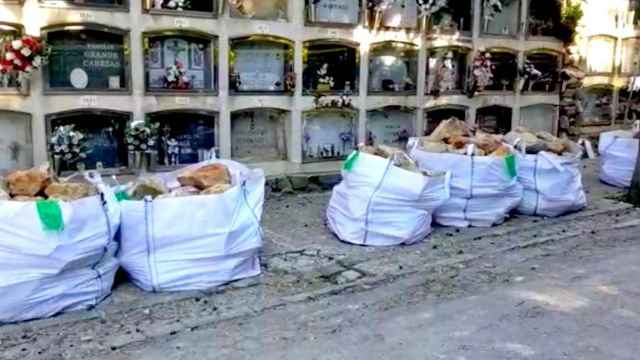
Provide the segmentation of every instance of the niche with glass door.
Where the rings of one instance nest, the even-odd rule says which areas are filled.
[[[416,135],[415,129],[416,113],[415,109],[411,108],[396,106],[390,106],[379,109],[371,110],[367,112],[366,132],[367,136],[366,143],[369,145],[386,145],[403,149],[406,148],[409,138]]]
[[[60,7],[74,6],[83,7],[110,8],[121,9],[128,9],[128,0],[39,0],[40,3],[44,5]]]
[[[416,0],[404,0],[384,1],[368,0],[367,3],[368,18],[369,24],[372,29],[386,28],[405,29],[416,29],[418,25],[418,9]]]
[[[622,52],[621,73],[627,75],[640,73],[640,38],[635,37],[633,38],[622,39]]]
[[[210,159],[213,155],[217,155],[218,141],[217,116],[214,112],[202,110],[170,110],[146,114],[149,122],[158,124],[157,158],[151,163],[160,169],[198,163]]]
[[[520,17],[520,0],[482,0],[481,33],[488,35],[515,36],[519,33]],[[496,4],[502,4],[499,6]]]
[[[208,34],[190,31],[170,30],[166,31],[149,33],[144,34],[145,56],[145,79],[147,92],[160,93],[193,93],[214,92],[217,86],[215,58],[216,37]]]
[[[0,175],[13,170],[30,168],[34,165],[32,133],[32,116],[28,113],[0,110]]]
[[[515,85],[518,75],[518,67],[517,56],[515,52],[507,49],[492,49],[488,52],[491,56],[491,61],[494,67],[492,83],[484,89],[486,90],[497,91],[515,91]]]
[[[294,55],[293,43],[289,40],[283,38],[268,36],[257,35],[230,40],[230,61],[229,84],[231,92],[235,94],[269,93],[276,94],[291,94],[295,87],[295,79],[293,59]]]
[[[303,115],[303,162],[329,161],[344,160],[356,148],[357,140],[356,136],[357,132],[358,112],[350,109],[340,109],[322,108],[305,112]]]
[[[427,67],[427,79],[426,94],[437,96],[443,94],[460,93],[464,90],[466,78],[468,60],[470,49],[459,47],[445,47],[441,48],[436,48],[428,50]]]
[[[304,67],[303,74],[303,90],[306,95],[317,93],[343,92],[349,94],[356,94],[358,90],[359,62],[358,44],[349,42],[334,40],[317,40],[304,43],[303,63]]]
[[[233,159],[241,162],[252,163],[270,161],[287,160],[286,125],[290,119],[290,113],[279,109],[263,108],[257,108],[237,111],[231,113],[231,144],[232,150],[231,155]]]
[[[228,0],[229,13],[232,18],[253,19],[260,20],[287,21],[287,0]]]
[[[189,1],[179,0],[144,0],[144,9],[152,14],[156,14],[180,16],[217,17],[220,7],[225,0],[193,0]]]
[[[306,23],[312,25],[335,26],[344,26],[348,27],[357,25],[360,21],[361,0],[305,0],[306,12]]]
[[[74,129],[84,134],[86,141],[87,157],[71,163],[63,161],[59,164],[62,171],[73,171],[87,169],[93,169],[102,170],[107,169],[116,170],[127,167],[129,161],[127,147],[125,141],[125,133],[126,127],[131,118],[131,113],[102,109],[82,109],[47,115],[46,120],[48,139],[59,126],[73,125]],[[51,160],[57,163],[57,159]]]
[[[416,90],[418,58],[418,47],[414,44],[399,42],[384,42],[375,44],[370,47],[369,72],[369,92],[372,94],[415,94]]]
[[[433,132],[442,121],[447,120],[452,118],[464,121],[466,122],[467,118],[467,109],[465,106],[457,105],[445,105],[441,106],[438,106],[427,109],[424,111],[425,123],[424,135],[428,136]]]
[[[559,70],[561,66],[561,56],[557,53],[549,51],[535,51],[527,54],[525,60],[525,65],[521,74],[521,92],[544,92],[549,93],[554,92],[558,89],[559,75]]]
[[[126,92],[129,88],[129,50],[128,33],[124,30],[96,24],[82,24],[78,25],[57,26],[43,29],[45,40],[51,51],[48,61],[43,70],[45,81],[45,87],[47,91],[78,92]]]
[[[473,8],[473,0],[456,0],[445,2],[445,5],[433,14],[427,20],[427,32],[431,35],[461,35],[469,36],[472,30]]]
[[[563,31],[561,27],[562,11],[562,4],[561,0],[529,0],[529,9],[527,23],[527,32],[529,36],[538,37],[553,37],[558,36],[558,32]]]
[[[22,25],[9,23],[0,22],[0,43],[6,43],[20,38],[23,33]],[[16,71],[10,71],[12,72],[0,73],[0,92],[5,91],[15,91],[19,85],[20,77],[19,73]],[[5,48],[0,46],[0,59],[5,59]]]
[[[582,115],[584,124],[595,125],[604,125],[611,124],[614,110],[613,99],[613,87],[603,85],[601,86],[594,86],[581,90],[580,95],[583,110]]]
[[[477,110],[476,123],[478,129],[487,133],[494,134],[506,134],[511,131],[512,125],[512,109],[504,106],[493,105],[493,106],[484,107]]]

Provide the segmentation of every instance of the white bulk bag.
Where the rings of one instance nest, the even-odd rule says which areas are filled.
[[[431,231],[432,212],[449,198],[449,173],[442,173],[436,176],[425,176],[419,173],[414,173],[392,165],[391,161],[380,157],[360,152],[351,171],[342,171],[343,181],[335,187],[327,210],[328,226],[342,241],[360,245],[385,246],[414,243],[425,239]]]
[[[601,166],[600,177],[601,181],[614,186],[626,188],[630,187],[636,162],[640,140],[633,138],[631,131],[613,131],[602,133],[599,140],[599,151],[601,158]]]
[[[52,316],[62,312],[95,306],[110,294],[118,264],[114,257],[117,247],[113,238],[119,227],[120,213],[114,194],[103,185],[98,184],[101,194],[71,202],[59,202],[65,227],[61,233],[45,232],[42,228],[35,202],[0,201],[0,278],[0,323],[21,321]]]
[[[259,251],[262,245],[260,222],[264,201],[265,176],[262,170],[252,170],[234,161],[215,160],[192,166],[191,170],[208,164],[219,163],[226,165],[232,174],[232,188],[224,193],[139,201],[122,201],[121,249],[119,257],[122,266],[136,285],[147,291],[180,291],[209,289],[236,280],[260,274]],[[170,188],[177,187],[176,177],[186,169],[164,177]]]
[[[518,183],[517,177],[511,177],[507,170],[504,158],[491,156],[470,156],[448,153],[434,153],[421,150],[415,146],[410,146],[412,149],[410,155],[418,164],[421,169],[429,169],[435,171],[451,171],[451,198],[442,206],[437,209],[434,214],[434,220],[438,223],[445,226],[464,227],[472,226],[479,227],[488,227],[503,223],[511,211],[517,207],[522,199],[523,191],[522,185]]]
[[[583,209],[586,205],[587,201],[582,181],[582,175],[580,169],[580,160],[583,152],[574,143],[571,153],[561,156],[548,152],[542,152],[535,154],[518,153],[518,179],[524,188],[523,199],[518,208],[518,212],[527,215],[554,217]]]

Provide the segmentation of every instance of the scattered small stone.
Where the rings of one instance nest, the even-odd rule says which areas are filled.
[[[336,280],[337,284],[343,284],[347,283],[352,282],[362,277],[362,276],[363,275],[356,271],[352,270],[348,270],[339,274]]]
[[[464,254],[464,252],[461,248],[461,250],[458,250],[457,254],[459,255]]]
[[[84,336],[79,339],[83,342],[89,342],[93,340],[94,338],[91,336]]]

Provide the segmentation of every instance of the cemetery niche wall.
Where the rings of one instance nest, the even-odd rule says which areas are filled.
[[[305,0],[306,8],[306,20],[307,24],[333,26],[356,26],[360,21],[361,0]]]
[[[437,127],[442,121],[452,118],[455,118],[459,120],[466,121],[467,119],[467,107],[459,105],[443,105],[426,109],[424,113],[425,120],[424,125],[425,123],[424,135],[430,135]]]
[[[414,44],[398,42],[385,42],[374,44],[370,48],[369,73],[369,92],[374,93],[397,94],[404,95],[416,93],[418,52],[418,47]]]
[[[307,95],[311,95],[317,92],[338,92],[342,91],[348,93],[357,94],[358,90],[359,60],[358,45],[355,43],[346,42],[335,40],[316,40],[305,42],[304,47],[303,62],[304,66],[303,75],[303,92]]]
[[[481,29],[482,33],[490,35],[515,36],[519,33],[520,17],[520,0],[483,0],[482,17],[482,25]],[[495,4],[497,2],[501,3],[501,11],[496,11],[497,7]]]
[[[33,152],[32,129],[31,123],[32,119],[30,114],[3,110],[0,110],[0,174],[12,170],[29,168],[33,166]]]
[[[354,110],[325,108],[308,111],[303,114],[303,162],[332,161],[343,160],[356,148],[357,140],[357,126],[358,112]]]
[[[559,71],[561,64],[560,55],[553,52],[535,51],[527,54],[526,56],[524,68],[521,72],[521,91],[526,92],[554,92],[558,89],[559,75]]]
[[[230,53],[230,63],[229,82],[231,92],[235,94],[250,93],[262,93],[291,94],[295,86],[289,79],[293,76],[293,60],[294,52],[292,42],[286,39],[269,36],[256,35],[248,37],[231,40]]]
[[[0,22],[0,42],[3,43],[17,39],[22,35],[23,29],[21,25],[9,23]],[[16,91],[19,83],[19,74],[15,71],[0,74],[0,91]],[[0,46],[0,58],[5,60],[5,49]]]
[[[217,126],[217,115],[213,112],[202,110],[170,110],[147,114],[147,119],[152,123],[158,123],[157,158],[152,163],[158,170],[182,165],[193,164],[204,161],[217,154],[218,135]]]
[[[121,92],[129,90],[128,36],[124,30],[107,27],[100,25],[89,24],[85,25],[70,25],[59,27],[43,29],[44,36],[51,50],[49,60],[44,69],[46,87],[47,91],[62,91],[85,92],[89,91],[106,92]]]
[[[416,113],[415,109],[397,106],[391,106],[383,108],[367,111],[367,116],[366,129],[367,137],[366,141],[367,145],[387,145],[403,149],[406,148],[409,138],[415,136],[415,131]]]
[[[467,67],[467,60],[471,49],[459,47],[445,47],[428,50],[427,67],[427,79],[426,94],[437,96],[442,94],[461,93],[465,86]]]
[[[228,0],[229,12],[231,17],[235,18],[254,19],[264,20],[285,21],[287,20],[287,0]]]
[[[129,165],[129,156],[125,139],[125,130],[128,123],[131,119],[131,113],[100,109],[81,109],[46,115],[47,137],[49,139],[59,126],[74,125],[74,129],[84,134],[87,157],[76,162],[63,162],[55,165],[63,171],[73,171],[85,169],[95,169],[99,170],[108,169],[116,171]],[[51,159],[51,164],[56,163],[55,159]]]
[[[254,163],[258,162],[287,160],[286,124],[290,121],[290,113],[279,109],[260,108],[236,111],[231,113],[231,141],[232,151],[231,155],[233,159],[241,162]]]
[[[493,134],[506,134],[511,131],[512,125],[512,109],[504,106],[493,105],[477,109],[477,122],[476,124],[479,129],[485,132]]]
[[[179,31],[164,31],[162,32],[144,34],[145,56],[145,80],[147,92],[161,93],[166,92],[214,92],[217,87],[217,75],[215,62],[215,36],[202,33]]]
[[[197,16],[218,17],[218,10],[220,6],[220,2],[225,0],[194,0],[188,1],[166,0],[144,0],[144,9],[151,14],[161,14],[185,16]]]
[[[436,12],[428,19],[427,26],[427,32],[431,35],[452,35],[459,34],[470,35],[472,30],[473,8],[472,0],[457,0],[453,1],[448,1],[445,6]]]
[[[539,104],[520,108],[520,125],[525,127],[535,132],[544,131],[552,134],[556,134],[557,113],[558,115],[557,106],[549,104]]]

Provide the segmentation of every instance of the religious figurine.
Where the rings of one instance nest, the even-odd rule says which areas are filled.
[[[437,73],[439,90],[441,93],[455,90],[456,86],[458,73],[457,72],[457,66],[454,61],[454,57],[452,52],[448,52],[445,57],[440,66]]]
[[[174,166],[179,165],[179,158],[180,148],[178,142],[175,138],[171,138],[167,140],[167,154],[168,160],[169,160],[167,165]]]

